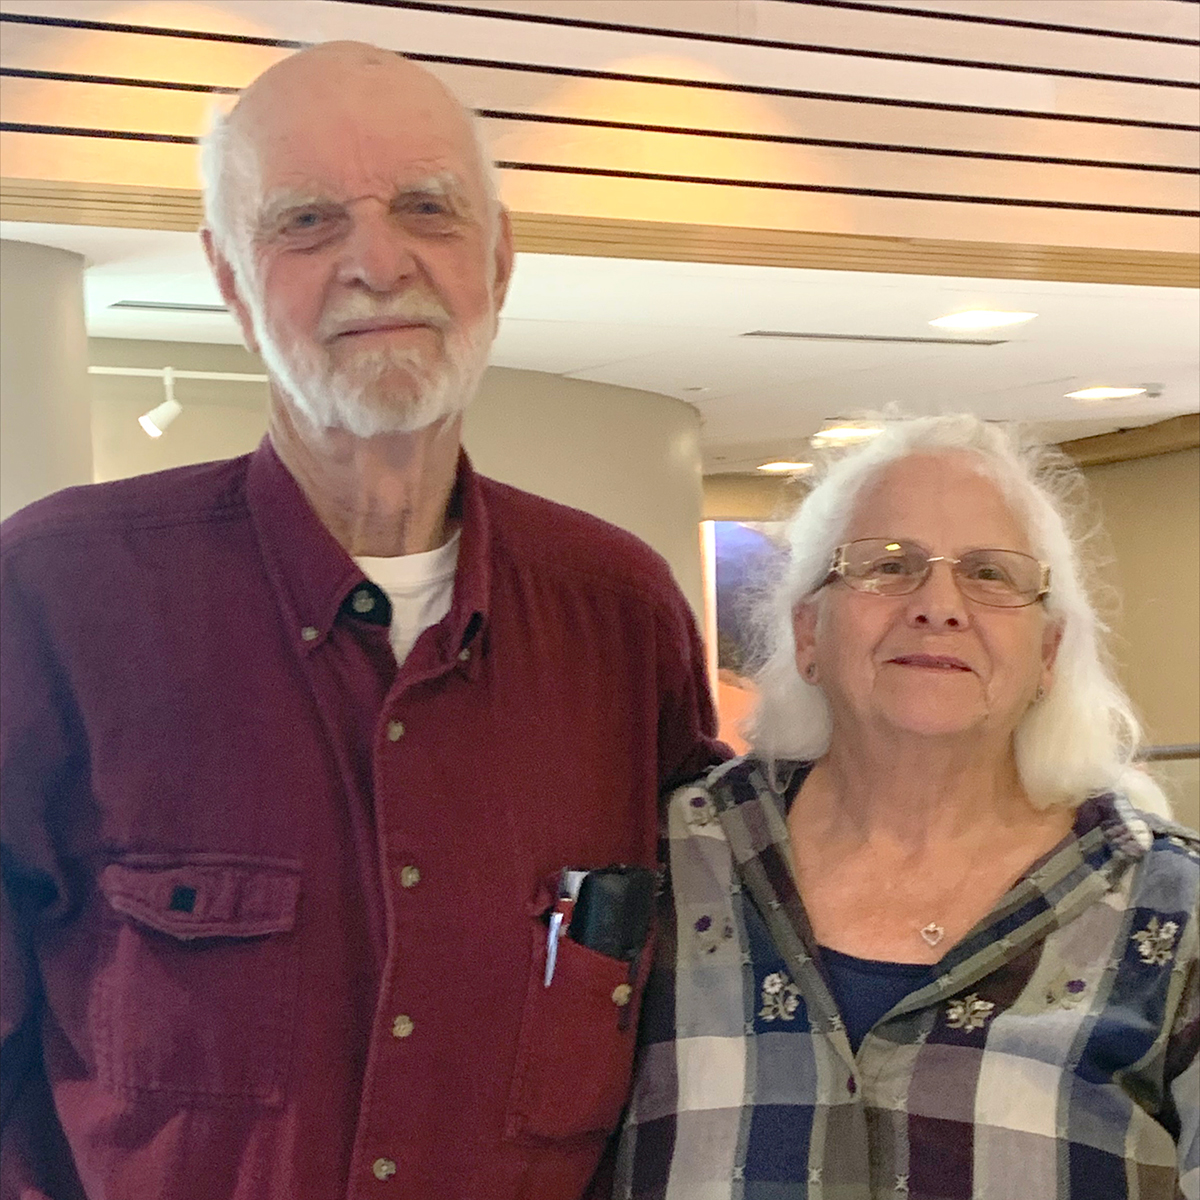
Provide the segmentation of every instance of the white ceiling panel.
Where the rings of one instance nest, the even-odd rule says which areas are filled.
[[[1197,363],[1200,334],[1200,293],[1186,289],[912,276],[530,254],[520,257],[494,351],[495,365],[536,370],[670,395],[694,403],[704,419],[703,446],[710,470],[746,469],[766,457],[790,455],[825,419],[892,403],[914,412],[969,408],[988,418],[1032,420],[1060,437],[1081,436],[1200,409]],[[111,307],[120,300],[207,306],[221,303],[193,234],[0,222],[0,237],[60,246],[85,256],[85,306],[91,336],[236,344],[240,335],[227,313],[148,312]],[[1026,325],[979,336],[1006,340],[995,346],[747,338],[740,335],[761,329],[871,337],[924,338],[941,336],[927,321],[945,313],[979,307],[1034,311],[1039,316]],[[1158,383],[1162,394],[1102,406],[1065,399],[1065,391],[1101,383],[1138,386]]]

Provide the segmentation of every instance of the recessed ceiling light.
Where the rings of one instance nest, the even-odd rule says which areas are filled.
[[[1147,389],[1143,387],[1111,387],[1099,386],[1077,390],[1066,394],[1067,398],[1085,401],[1099,401],[1132,398],[1146,393]]]
[[[813,463],[788,461],[775,461],[758,465],[757,470],[770,473],[798,473],[811,469]]]
[[[1028,312],[985,310],[969,310],[940,317],[927,322],[933,327],[964,332],[991,329],[1020,324],[1035,318],[1039,314]]]
[[[810,444],[817,449],[830,447],[851,445],[868,440],[882,432],[881,427],[848,423],[824,428],[810,438]]]

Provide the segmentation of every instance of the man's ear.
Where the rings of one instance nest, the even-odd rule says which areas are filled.
[[[251,352],[258,353],[259,349],[249,309],[238,289],[236,273],[228,259],[220,249],[209,226],[201,226],[200,233],[203,248],[223,300],[238,323],[245,345]]]
[[[500,207],[497,220],[498,224],[495,251],[495,275],[492,287],[495,313],[499,314],[505,299],[512,274],[514,259],[513,239],[510,216],[506,208]]]
[[[815,600],[809,599],[798,604],[793,611],[792,620],[796,668],[801,677],[811,682],[811,671],[815,669],[815,647],[818,607]]]

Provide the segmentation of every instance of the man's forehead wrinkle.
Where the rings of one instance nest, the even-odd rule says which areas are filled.
[[[467,193],[463,182],[454,172],[443,171],[400,180],[382,180],[376,190],[346,195],[341,190],[305,179],[275,187],[261,197],[257,212],[257,220],[260,225],[268,225],[284,213],[296,208],[324,204],[351,205],[366,199],[374,199],[389,205],[406,196],[433,195],[444,197],[456,202],[466,202]]]

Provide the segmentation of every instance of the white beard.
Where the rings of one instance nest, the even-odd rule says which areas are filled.
[[[359,438],[416,431],[467,409],[483,375],[495,330],[489,313],[473,326],[457,332],[449,328],[449,319],[441,309],[438,325],[443,342],[442,355],[429,364],[421,351],[400,346],[362,350],[338,365],[319,342],[286,346],[270,330],[257,303],[250,306],[259,350],[269,373],[305,418],[318,429],[342,429]],[[429,316],[430,301],[417,302],[415,314],[413,304],[365,307],[359,304],[355,313],[338,312],[341,320],[387,314],[406,317]]]

